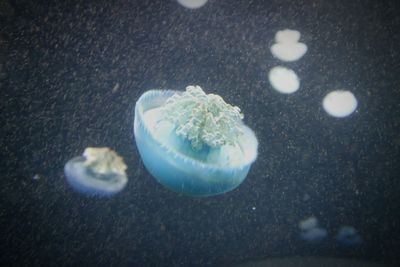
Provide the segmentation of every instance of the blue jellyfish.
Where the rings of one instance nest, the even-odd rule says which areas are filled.
[[[141,157],[146,168],[159,183],[176,192],[191,196],[210,196],[224,193],[232,190],[241,184],[247,175],[251,165],[257,157],[258,142],[253,131],[242,122],[243,117],[239,108],[228,104],[219,96],[214,94],[207,94],[198,86],[188,86],[185,92],[181,92],[169,90],[151,90],[144,93],[137,102],[135,108],[134,131],[135,140]]]
[[[327,235],[327,230],[323,229],[325,228],[318,227],[316,227],[305,231],[300,232],[300,236],[303,240],[316,243],[322,241]]]
[[[91,196],[111,196],[121,191],[126,186],[127,180],[126,170],[127,168],[122,158],[115,152],[107,147],[101,148],[87,147],[84,152],[83,156],[79,156],[72,159],[67,162],[64,168],[64,173],[69,184],[78,192]]]
[[[355,228],[351,226],[342,226],[335,237],[336,240],[342,244],[346,246],[354,246],[358,245],[362,243],[362,239]]]

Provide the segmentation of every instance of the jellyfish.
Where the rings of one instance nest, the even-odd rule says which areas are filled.
[[[207,3],[208,0],[177,0],[179,4],[180,4],[185,7],[189,9],[195,9],[199,8],[203,6]]]
[[[271,46],[270,50],[273,55],[280,60],[288,62],[295,61],[301,58],[307,51],[307,47],[304,43],[298,42],[301,36],[300,32],[293,30],[286,29],[282,31],[278,31],[275,36],[276,43]]]
[[[315,243],[322,241],[327,235],[327,230],[323,229],[325,228],[316,227],[300,233],[300,236],[303,240]]]
[[[300,234],[300,238],[306,241],[314,243],[317,243],[323,240],[327,235],[327,230],[321,227],[319,227],[319,223],[317,218],[313,216],[310,217],[299,222],[299,227],[301,231]]]
[[[296,73],[292,70],[288,68],[280,66],[277,66],[272,68],[269,73],[269,79],[270,83],[275,90],[281,93],[288,94],[294,93],[298,90],[300,86],[300,82],[298,77]]]
[[[257,139],[253,131],[242,122],[243,116],[238,107],[228,104],[218,95],[205,93],[200,86],[188,86],[185,92],[166,90],[151,90],[146,92],[140,97],[135,106],[134,129],[135,141],[144,164],[146,168],[155,179],[170,190],[190,196],[205,197],[224,193],[233,190],[241,184],[247,175],[252,164],[256,160],[258,143]]]
[[[64,173],[69,184],[78,192],[91,196],[111,196],[121,191],[127,184],[126,166],[122,158],[114,151],[106,147],[97,148],[95,147],[89,147],[84,150],[83,156],[80,156],[73,158],[67,162],[64,168]]]
[[[346,246],[354,246],[358,245],[362,243],[362,239],[355,228],[351,226],[341,226],[335,238],[338,242]]]
[[[314,216],[312,216],[299,222],[299,227],[302,231],[306,231],[316,227],[318,226],[318,219]]]
[[[326,112],[330,115],[338,118],[342,118],[348,116],[353,113],[356,109],[358,104],[356,99],[354,95],[350,91],[344,90],[334,90],[329,93],[324,97],[323,102],[323,107]]]

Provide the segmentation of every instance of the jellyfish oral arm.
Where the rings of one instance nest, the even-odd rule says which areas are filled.
[[[163,108],[164,119],[176,125],[176,134],[191,141],[193,149],[201,149],[202,145],[207,145],[211,147],[216,147],[228,144],[234,145],[238,138],[242,133],[240,128],[240,124],[243,117],[238,107],[226,103],[220,96],[213,94],[207,94],[198,86],[188,86],[185,92],[177,94],[168,99]]]

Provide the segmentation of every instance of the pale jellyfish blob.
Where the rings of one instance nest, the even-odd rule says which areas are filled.
[[[269,81],[272,87],[277,91],[284,94],[290,94],[295,92],[299,89],[300,85],[300,82],[298,77],[296,73],[292,70],[288,68],[280,66],[276,66],[278,67],[274,67],[270,70],[268,75]]]
[[[208,0],[177,0],[179,4],[180,4],[185,7],[191,9],[195,9],[199,8],[203,6],[207,3]]]
[[[329,93],[324,97],[323,102],[323,107],[326,112],[330,115],[338,118],[342,118],[348,116],[356,110],[358,104],[357,100],[353,94],[349,91],[345,90],[336,90]]]
[[[299,227],[301,231],[300,234],[300,238],[304,240],[309,242],[316,243],[321,241],[326,238],[327,234],[327,230],[321,227],[319,227],[319,223],[317,218],[314,216],[312,216],[299,222]]]
[[[300,235],[301,238],[306,241],[315,242],[319,242],[323,240],[327,235],[327,230],[323,229],[325,228],[316,227],[306,231],[301,232]]]
[[[238,107],[228,104],[218,95],[205,93],[200,86],[188,86],[185,92],[166,90],[151,90],[144,93],[137,102],[135,108],[134,131],[135,141],[144,164],[146,168],[159,183],[176,192],[191,196],[210,196],[224,193],[232,190],[241,184],[247,175],[252,164],[256,160],[258,143],[257,139],[253,131],[242,122],[243,117]]]
[[[335,238],[338,242],[346,246],[354,246],[358,245],[362,243],[362,239],[355,228],[351,226],[342,226],[339,230]]]
[[[314,216],[312,216],[299,222],[299,228],[303,231],[309,230],[318,226],[318,221],[316,217]]]
[[[126,166],[122,158],[114,151],[106,147],[99,148],[93,147],[87,147],[82,156],[75,157],[67,162],[64,168],[64,173],[69,184],[78,192],[91,196],[111,196],[121,191],[127,184]]]
[[[275,57],[282,61],[290,62],[295,61],[301,58],[307,51],[307,47],[304,43],[298,42],[301,35],[299,31],[291,30],[287,29],[282,31],[278,31],[275,36],[276,43],[271,46],[270,50],[274,57]]]

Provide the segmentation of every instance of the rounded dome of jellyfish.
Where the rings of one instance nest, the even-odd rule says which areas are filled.
[[[323,102],[323,107],[326,112],[330,115],[338,118],[342,118],[348,116],[353,113],[356,109],[358,104],[356,99],[352,92],[345,90],[334,90],[329,93],[324,97]]]
[[[69,184],[78,192],[91,196],[111,196],[121,191],[127,184],[126,166],[122,158],[114,151],[106,147],[103,148],[87,147],[82,156],[75,157],[67,162],[64,168],[64,173]]]
[[[362,243],[362,238],[354,227],[345,225],[345,226],[340,227],[340,228],[336,236],[335,235],[335,239],[343,245],[348,246],[354,246],[358,245]]]
[[[299,42],[300,37],[301,35],[299,31],[287,29],[286,30],[278,31],[275,36],[276,43],[271,46],[270,50],[274,57],[275,57],[282,61],[288,62],[292,62],[300,59],[308,50],[307,46],[303,43]]]
[[[310,217],[299,222],[299,229],[301,230],[300,234],[300,238],[303,240],[313,243],[317,243],[321,241],[326,238],[327,234],[327,230],[319,226],[319,223],[317,218],[313,216]]]
[[[180,4],[185,7],[189,9],[195,9],[199,8],[203,6],[207,3],[208,0],[177,0],[179,4]]]
[[[271,86],[277,91],[284,94],[290,94],[295,92],[299,89],[300,85],[300,82],[298,77],[296,73],[292,70],[285,67],[279,66],[272,68],[269,73],[268,76]]]
[[[247,175],[251,165],[257,157],[258,142],[253,131],[242,122],[243,117],[239,108],[228,104],[219,96],[214,94],[207,94],[198,86],[188,86],[185,92],[166,90],[151,90],[144,93],[137,102],[135,108],[134,131],[135,140],[144,165],[157,181],[171,190],[191,196],[210,196],[224,193],[232,190],[241,184]]]

